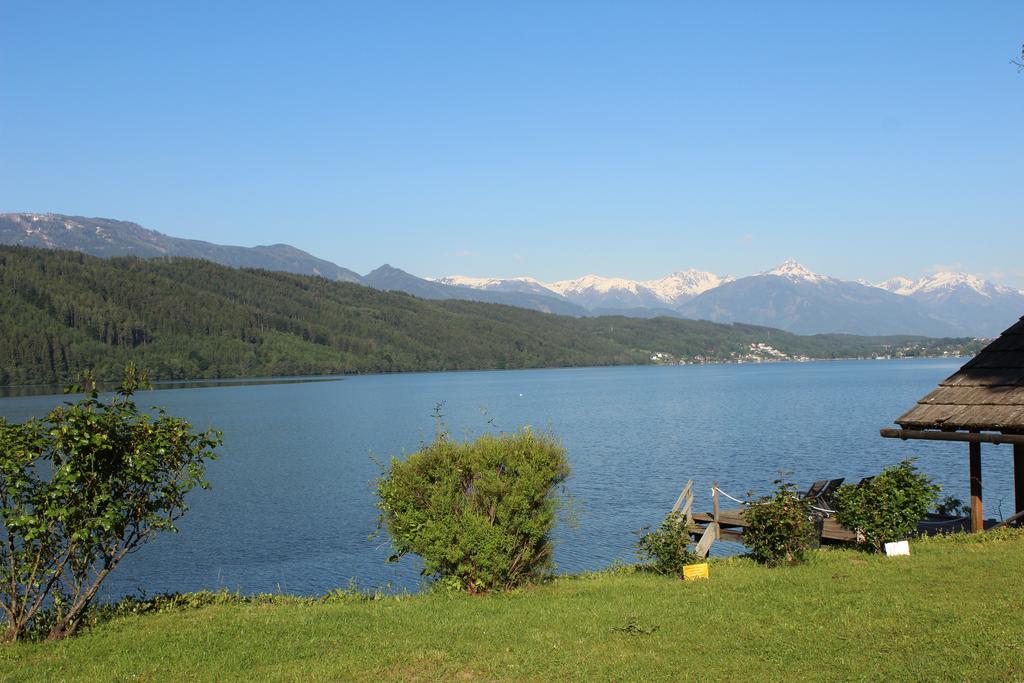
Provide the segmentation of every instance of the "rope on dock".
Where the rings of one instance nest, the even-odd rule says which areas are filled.
[[[748,505],[752,504],[748,501],[741,500],[732,496],[726,492],[719,488],[712,486],[712,496],[714,496],[716,491],[726,497],[735,502],[739,503],[743,505]]]
[[[712,487],[712,496],[714,496],[716,491],[727,498],[740,504],[750,506],[752,502],[739,499],[729,494],[723,490],[717,487]],[[835,510],[827,508],[823,508],[812,505],[809,505],[810,509],[829,515],[835,514]]]

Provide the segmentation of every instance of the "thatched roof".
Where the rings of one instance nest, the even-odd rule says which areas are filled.
[[[1024,434],[1024,318],[1022,318],[953,375],[945,380],[933,391],[918,401],[917,405],[895,421],[904,429],[940,429],[945,431],[970,430]]]

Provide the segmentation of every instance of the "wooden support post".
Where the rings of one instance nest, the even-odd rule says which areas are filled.
[[[1014,475],[1015,505],[1017,514],[1024,511],[1024,444],[1014,444]]]
[[[683,512],[688,529],[693,527],[693,512],[692,514],[693,504],[692,480],[689,480],[685,489],[686,497],[683,508]]]
[[[982,489],[981,446],[979,442],[970,442],[969,447],[970,474],[971,516],[971,532],[983,531],[984,527],[983,514]]]
[[[715,537],[718,541],[719,535],[719,494],[717,482],[713,482],[713,516],[715,531]]]

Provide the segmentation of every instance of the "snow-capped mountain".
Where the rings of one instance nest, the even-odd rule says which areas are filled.
[[[540,291],[493,288],[477,288],[421,278],[389,265],[385,264],[362,277],[362,283],[373,288],[386,291],[401,291],[424,299],[449,299],[468,300],[495,303],[536,310],[548,313],[578,317],[587,315],[588,311],[547,290]]]
[[[815,273],[792,259],[759,274],[738,279],[707,291],[681,306],[679,310],[685,317],[711,320],[717,322],[752,323],[804,334],[839,333],[875,335],[915,334],[930,336],[947,336],[956,333],[955,325],[937,316],[913,299],[897,295],[876,287],[838,279]]]
[[[967,273],[943,271],[926,276],[914,281],[904,277],[893,278],[877,285],[877,287],[909,298],[919,303],[934,315],[950,321],[963,333],[984,336],[996,335],[1010,321],[1024,314],[1024,292],[996,284]]]
[[[908,296],[914,292],[915,282],[909,278],[898,276],[874,285],[864,280],[858,281],[862,284],[870,286],[874,286],[899,295]]]
[[[721,277],[716,274],[691,268],[684,271],[678,271],[660,279],[645,281],[641,283],[655,294],[662,301],[669,304],[676,305],[688,299],[735,279],[731,276]]]
[[[826,282],[837,282],[835,278],[818,274],[811,271],[793,259],[788,259],[781,264],[770,270],[762,272],[761,275],[781,277],[796,282],[807,282],[816,284]]]
[[[941,271],[914,281],[908,278],[899,276],[878,284],[877,287],[902,295],[909,296],[947,292],[953,292],[959,290],[970,290],[981,296],[990,298],[997,296],[1020,294],[1023,292],[1002,285],[998,285],[970,274],[961,272]]]
[[[473,277],[455,275],[439,278],[426,278],[432,281],[448,285],[464,287],[486,291],[517,292],[550,296],[559,296],[559,294],[543,283],[530,277],[494,278]]]
[[[663,306],[664,302],[655,291],[640,282],[628,279],[603,277],[591,274],[576,279],[559,281],[548,285],[550,289],[572,302],[590,309],[601,309],[657,308]]]
[[[865,280],[845,281],[813,271],[791,258],[778,265],[755,275],[741,278],[725,277],[691,268],[657,279],[643,281],[594,275],[548,283],[531,278],[473,278],[456,275],[436,282],[485,291],[513,291],[554,296],[588,310],[593,315],[610,313],[642,317],[672,315],[723,322],[753,323],[801,333],[840,332],[863,334],[895,334],[910,333],[934,336],[994,336],[1010,322],[1024,314],[1024,294],[968,274],[942,272],[915,280],[899,276],[876,285]]]
[[[592,310],[627,310],[637,308],[659,309],[672,308],[695,296],[734,279],[691,268],[658,279],[642,281],[593,275],[550,283],[545,283],[530,277],[494,278],[461,276],[457,275],[430,279],[438,283],[489,291],[519,292],[557,296]]]

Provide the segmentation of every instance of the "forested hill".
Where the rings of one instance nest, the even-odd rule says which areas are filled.
[[[100,379],[116,378],[126,361],[133,360],[157,379],[509,368],[653,363],[686,360],[734,360],[751,353],[751,344],[767,344],[786,355],[825,358],[888,354],[901,350],[912,355],[962,349],[969,340],[929,340],[906,337],[876,338],[839,335],[799,336],[767,328],[662,318],[648,320],[622,317],[576,318],[557,316],[507,306],[463,301],[430,301],[322,278],[259,270],[239,270],[196,259],[95,258],[78,253],[19,247],[0,247],[0,385],[63,382],[75,379],[83,369],[93,369]]]

